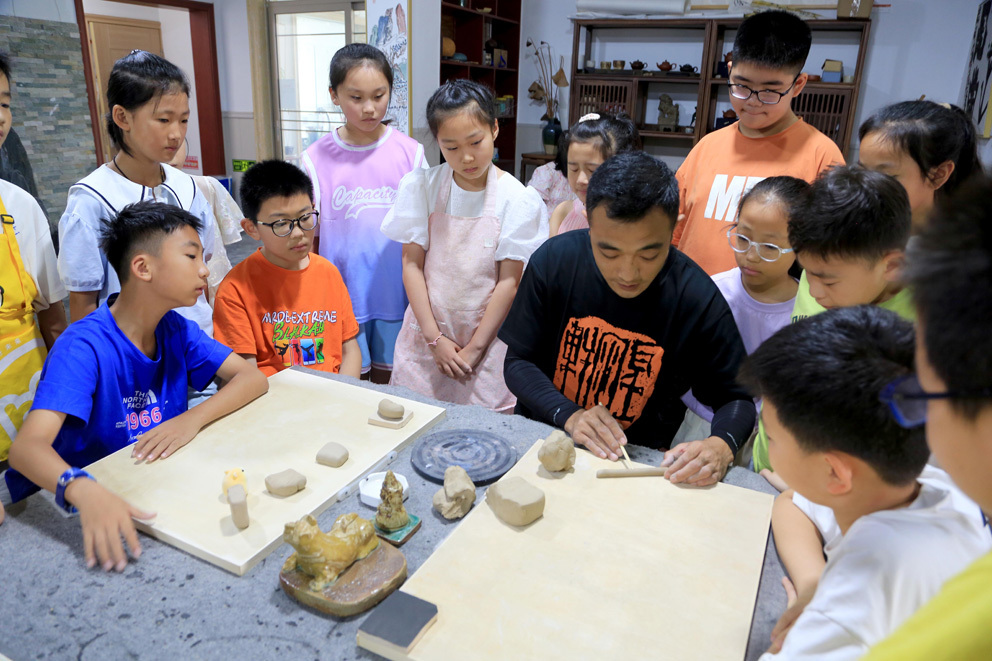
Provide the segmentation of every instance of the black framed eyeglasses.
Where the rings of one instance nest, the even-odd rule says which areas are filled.
[[[987,388],[974,391],[949,391],[934,393],[924,391],[918,380],[916,373],[899,377],[885,386],[879,395],[879,400],[888,406],[891,414],[897,423],[903,428],[913,428],[923,425],[927,419],[927,402],[931,400],[945,399],[980,398],[992,398],[992,388]]]
[[[302,215],[295,219],[282,219],[271,222],[265,222],[257,221],[257,224],[269,226],[275,236],[282,237],[287,236],[293,232],[294,225],[298,225],[302,231],[312,231],[316,226],[319,217],[319,213],[316,209]]]
[[[728,229],[727,234],[728,242],[731,248],[737,253],[746,254],[754,247],[760,259],[767,262],[774,262],[781,258],[783,254],[793,252],[792,248],[783,248],[775,244],[769,243],[759,243],[742,234],[736,232],[737,225],[735,224]]]
[[[780,92],[773,90],[755,90],[744,85],[727,82],[731,95],[735,98],[746,102],[752,95],[756,95],[761,104],[770,105],[778,104],[784,96],[790,92],[796,83],[800,74],[798,74],[791,84],[784,92]]]

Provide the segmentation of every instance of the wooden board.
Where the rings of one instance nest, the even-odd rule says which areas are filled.
[[[724,484],[702,490],[675,486],[660,477],[605,480],[594,477],[597,469],[617,466],[578,449],[574,473],[550,475],[539,465],[536,444],[503,479],[519,475],[546,492],[545,516],[522,529],[500,522],[486,503],[481,501],[451,535],[404,585],[402,590],[439,606],[438,621],[411,650],[410,659],[583,658],[594,659],[625,658],[735,660],[744,659],[764,557],[773,500],[769,495]]]
[[[445,417],[444,409],[396,397],[390,397],[414,412],[413,420],[399,431],[371,425],[366,422],[382,398],[382,393],[293,370],[285,370],[270,378],[268,394],[206,428],[189,444],[169,458],[149,464],[135,462],[129,446],[87,467],[99,482],[141,509],[157,512],[157,517],[147,524],[138,522],[139,530],[240,576],[281,544],[284,525],[308,514],[318,515],[337,500],[340,492],[372,470],[387,454],[406,445]],[[247,480],[250,526],[238,531],[220,489],[225,469],[244,468]],[[291,467],[307,477],[306,488],[289,497],[279,498],[265,491],[264,477]],[[338,469],[315,463],[316,452],[328,441],[338,441],[349,450],[349,460]]]

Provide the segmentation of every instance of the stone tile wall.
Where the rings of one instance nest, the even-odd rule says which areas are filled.
[[[65,208],[68,188],[95,168],[97,163],[89,109],[79,31],[75,23],[20,18],[9,15],[0,15],[0,32],[5,38],[0,48],[11,55],[13,85],[12,96],[13,125],[28,155],[40,199],[54,228]]]

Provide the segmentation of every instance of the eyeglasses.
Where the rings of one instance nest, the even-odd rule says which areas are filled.
[[[879,400],[888,406],[891,414],[897,423],[903,428],[913,428],[923,425],[927,419],[927,401],[940,399],[985,398],[992,397],[992,388],[987,388],[974,391],[948,391],[936,393],[924,392],[915,373],[897,378],[885,386],[879,395]]]
[[[275,236],[282,237],[287,236],[292,233],[294,226],[298,225],[302,231],[312,231],[316,226],[319,215],[319,211],[313,210],[302,215],[295,219],[282,219],[271,222],[265,222],[257,221],[257,224],[269,226]]]
[[[774,262],[781,258],[783,254],[793,252],[792,248],[782,248],[777,245],[769,243],[758,243],[753,241],[748,237],[735,231],[737,226],[733,225],[727,232],[728,242],[733,250],[738,253],[745,254],[749,252],[754,247],[760,259],[767,262]]]
[[[770,105],[778,104],[784,96],[788,94],[794,86],[800,74],[797,74],[792,83],[784,92],[780,92],[773,90],[754,90],[742,84],[728,83],[731,95],[737,99],[745,101],[749,99],[752,95],[756,95],[761,104]]]

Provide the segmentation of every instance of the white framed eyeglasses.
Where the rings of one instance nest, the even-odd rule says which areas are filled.
[[[759,243],[736,231],[737,226],[736,224],[727,230],[728,243],[735,253],[746,254],[754,247],[760,260],[768,262],[775,262],[785,254],[793,252],[792,248],[783,248],[775,244],[769,243]]]

